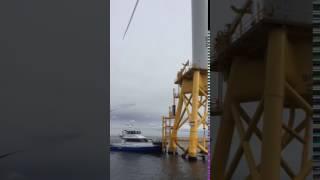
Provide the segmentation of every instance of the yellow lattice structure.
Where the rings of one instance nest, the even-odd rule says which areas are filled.
[[[178,103],[174,119],[172,130],[170,135],[170,139],[168,151],[169,154],[177,154],[177,146],[183,151],[183,155],[188,157],[191,160],[197,159],[197,156],[199,152],[206,154],[208,153],[207,141],[205,132],[206,132],[208,125],[207,121],[208,113],[208,98],[207,71],[191,68],[187,69],[186,65],[178,74],[177,79],[175,83],[179,86]],[[190,127],[188,146],[189,147],[185,148],[179,144],[178,139],[178,133],[182,126],[187,123],[189,123]],[[201,140],[198,136],[200,127],[203,131],[203,134]]]
[[[280,180],[281,168],[290,179],[299,180],[305,179],[310,174],[312,166],[310,151],[311,136],[310,127],[312,113],[311,98],[311,46],[311,40],[309,31],[290,27],[278,26],[270,26],[261,37],[266,39],[266,45],[260,44],[251,44],[256,47],[261,46],[265,52],[260,54],[255,55],[253,50],[246,46],[247,51],[242,53],[228,54],[231,59],[229,75],[227,78],[227,89],[224,101],[222,118],[215,147],[213,158],[213,179],[226,180],[233,178],[240,161],[243,156],[248,168],[249,172],[247,179],[262,180]],[[293,170],[294,164],[288,162],[284,151],[290,144],[294,140],[300,144],[301,153],[290,157],[299,160],[299,166],[298,170]],[[237,133],[239,141],[239,145],[233,155],[229,154],[235,129]],[[254,148],[250,141],[254,135],[260,140],[260,152],[257,159],[254,154],[257,144]],[[255,112],[251,118],[242,104],[251,102],[256,104]],[[290,111],[288,121],[284,121],[284,110]],[[303,119],[297,119],[298,110],[303,111],[304,115]],[[246,41],[245,46],[253,42]],[[258,125],[261,120],[261,126]]]

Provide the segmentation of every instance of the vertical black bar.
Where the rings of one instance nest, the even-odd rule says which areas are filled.
[[[106,81],[107,86],[106,91],[107,94],[106,99],[106,140],[107,144],[106,153],[106,162],[107,166],[106,170],[107,172],[106,176],[107,179],[111,179],[110,174],[110,147],[109,149],[110,141],[110,1],[106,1],[106,20],[107,18],[106,27],[106,63],[106,76],[107,74]]]
[[[210,29],[210,23],[211,25],[210,20],[210,0],[208,0],[208,29],[210,32],[211,27]]]
[[[317,50],[319,47],[319,43],[313,43],[313,60],[312,58],[313,66],[313,90],[313,96],[312,94],[313,101],[313,122],[312,120],[313,128],[313,172],[312,172],[314,180],[320,179],[320,173],[319,168],[320,170],[319,155],[320,154],[319,147],[319,139],[320,135],[319,130],[320,130],[319,125],[319,117],[320,115],[318,110],[317,112],[317,108],[319,108],[320,103],[319,98],[320,92],[317,87],[319,86],[319,74],[317,70],[320,66],[319,59],[319,51]],[[319,16],[317,15],[320,10],[320,1],[318,0],[314,0],[312,13],[313,13],[312,19],[313,33],[313,42],[318,42],[319,36],[320,38],[319,27]]]

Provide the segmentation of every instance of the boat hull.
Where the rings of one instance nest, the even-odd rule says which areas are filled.
[[[162,146],[158,146],[142,147],[133,147],[119,146],[115,146],[111,145],[110,150],[113,151],[131,152],[140,153],[160,153],[162,152],[161,147]]]

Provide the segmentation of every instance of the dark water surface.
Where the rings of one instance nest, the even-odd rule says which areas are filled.
[[[111,180],[124,180],[128,179],[133,180],[178,180],[182,179],[185,180],[207,180],[207,162],[200,160],[196,162],[189,162],[188,160],[184,160],[181,156],[157,155],[131,153],[121,152],[110,152],[110,167],[111,165],[110,174]]]
[[[172,180],[207,180],[207,167],[208,165],[207,160],[199,160],[195,162],[190,162],[184,159],[180,156],[175,156],[163,154],[144,154],[124,152],[110,152],[110,179],[113,180]],[[114,137],[110,137],[110,142],[118,142],[120,138]],[[160,139],[157,137],[148,137],[155,140]]]

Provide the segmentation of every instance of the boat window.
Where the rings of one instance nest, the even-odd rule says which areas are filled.
[[[126,142],[148,142],[148,140],[146,139],[126,139]]]
[[[127,131],[126,129],[125,133],[128,134],[141,134],[141,131],[134,131],[136,130]]]

